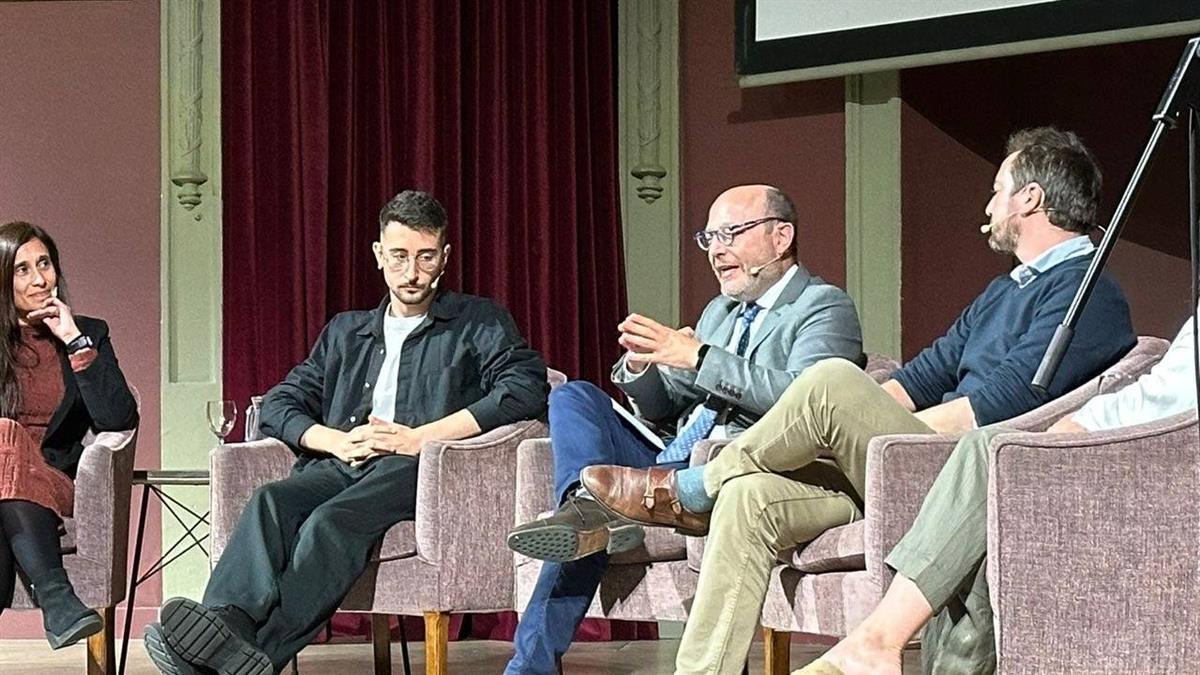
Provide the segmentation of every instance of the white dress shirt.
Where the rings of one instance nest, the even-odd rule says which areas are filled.
[[[1163,358],[1135,382],[1116,392],[1095,397],[1073,415],[1072,420],[1091,431],[1097,431],[1140,424],[1168,417],[1196,407],[1196,391],[1193,350],[1196,337],[1194,322],[1189,318],[1171,344]]]

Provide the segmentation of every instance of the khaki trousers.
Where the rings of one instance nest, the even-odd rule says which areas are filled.
[[[885,561],[898,572],[913,581],[936,613],[922,633],[922,657],[925,672],[943,674],[981,674],[995,672],[994,626],[986,575],[988,444],[1002,429],[991,427],[968,433],[960,440],[932,486],[913,525]]]
[[[933,433],[929,428],[895,401],[856,365],[841,359],[825,360],[808,368],[761,419],[733,441],[705,468],[705,490],[716,499],[695,599],[682,639],[676,661],[676,673],[741,673],[758,624],[769,577],[780,551],[810,541],[826,530],[862,518],[855,498],[864,494],[866,453],[870,438],[887,433]]]

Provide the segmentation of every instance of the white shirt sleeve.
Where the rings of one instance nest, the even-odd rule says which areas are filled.
[[[611,375],[611,379],[614,383],[623,384],[631,382],[638,379],[656,365],[649,364],[639,372],[633,372],[628,369],[627,365],[628,353],[621,356]]]
[[[1193,355],[1196,328],[1190,318],[1171,344],[1163,358],[1135,382],[1116,392],[1095,397],[1073,415],[1072,420],[1089,430],[1095,431],[1142,424],[1174,415],[1196,406],[1196,388]]]

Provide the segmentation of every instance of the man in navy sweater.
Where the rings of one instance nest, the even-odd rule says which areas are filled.
[[[706,465],[678,471],[660,468],[590,467],[581,474],[584,487],[606,508],[633,522],[693,530],[707,523],[710,529],[696,596],[677,656],[676,673],[740,673],[756,628],[771,571],[779,551],[811,541],[825,530],[860,519],[868,442],[878,434],[961,432],[1007,420],[1070,391],[1118,360],[1135,342],[1126,301],[1116,282],[1102,276],[1050,388],[1043,392],[1029,383],[1093,256],[1094,248],[1087,235],[1096,218],[1102,176],[1094,157],[1073,133],[1042,127],[1012,134],[987,207],[989,244],[996,252],[1014,255],[1021,262],[1010,274],[997,278],[968,306],[947,332],[880,387],[852,363],[834,358],[814,365],[797,378],[776,405]]]

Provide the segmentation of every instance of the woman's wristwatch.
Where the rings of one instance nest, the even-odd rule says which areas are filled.
[[[90,337],[84,334],[81,334],[66,345],[66,351],[68,355],[70,355],[86,349],[94,347],[94,343]]]

